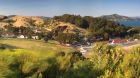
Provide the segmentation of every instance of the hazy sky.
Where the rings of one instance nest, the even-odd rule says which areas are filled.
[[[130,16],[140,16],[140,0],[0,0],[0,15],[24,15],[41,16],[47,16],[51,17],[56,15],[60,15],[68,13],[69,14],[74,14],[78,15],[79,14],[83,16],[97,16],[113,14],[118,14]]]

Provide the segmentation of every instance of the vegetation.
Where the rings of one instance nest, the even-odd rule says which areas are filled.
[[[128,52],[129,51],[126,52],[125,50],[118,46],[110,46],[103,44],[99,43],[93,46],[93,49],[90,53],[88,58],[84,58],[81,53],[73,51],[69,52],[61,52],[63,51],[57,52],[53,52],[47,51],[47,53],[41,53],[34,51],[22,49],[8,50],[9,49],[1,50],[0,51],[0,78],[139,78],[140,76],[140,46],[135,47]]]
[[[0,35],[3,35],[3,33],[11,33],[17,36],[18,35],[25,35],[29,38],[34,35],[38,35],[40,39],[44,38],[44,41],[39,40],[23,39],[0,39],[0,78],[139,78],[140,76],[140,45],[136,46],[129,51],[122,48],[123,47],[117,46],[111,46],[100,42],[95,44],[94,45],[92,49],[87,55],[83,56],[79,51],[72,47],[68,47],[60,45],[61,44],[67,44],[67,43],[71,44],[74,42],[80,42],[81,44],[85,42],[86,40],[90,42],[92,38],[92,37],[99,38],[103,38],[103,40],[108,40],[109,38],[120,37],[127,37],[140,38],[140,28],[138,27],[126,27],[122,26],[117,23],[103,19],[99,18],[95,18],[88,16],[83,17],[74,15],[70,15],[66,14],[62,16],[57,16],[52,19],[56,20],[54,22],[58,21],[67,22],[73,24],[77,26],[77,30],[74,30],[74,33],[69,31],[67,28],[69,26],[61,26],[51,31],[47,31],[45,30],[51,21],[50,20],[45,22],[46,23],[41,24],[41,27],[35,27],[34,25],[34,21],[30,21],[30,24],[31,22],[33,26],[29,27],[19,26],[21,27],[13,27],[13,26],[9,24],[9,26],[5,26],[5,29],[0,29]],[[89,33],[84,33],[86,34],[81,33],[80,29],[88,30],[86,31]],[[81,28],[78,30],[79,26]],[[35,33],[35,31],[37,32],[39,33]]]
[[[42,19],[42,23],[37,24],[36,26],[35,22],[36,21],[31,19],[29,20],[26,19],[22,21],[25,22],[25,21],[30,24],[30,26],[26,26],[26,24],[22,26],[14,26],[15,21],[11,19],[11,21],[6,21],[4,22],[8,23],[4,28],[0,28],[0,36],[6,36],[8,33],[9,37],[10,35],[14,35],[14,37],[18,37],[20,35],[25,35],[23,36],[30,39],[34,37],[32,36],[38,36],[38,39],[43,39],[47,42],[49,40],[56,40],[60,42],[61,43],[71,43],[74,41],[78,42],[82,40],[78,40],[80,39],[84,40],[85,39],[90,40],[93,38],[95,38],[95,40],[108,40],[111,38],[131,38],[129,37],[136,38],[140,38],[139,34],[140,32],[138,31],[140,31],[139,27],[128,27],[124,26],[112,21],[102,18],[96,18],[89,16],[85,16],[83,17],[79,15],[73,15],[65,14],[61,16],[56,16],[51,19],[44,19],[39,17],[38,16],[38,21],[40,18],[40,20]],[[6,20],[8,18],[3,18],[3,21],[4,19]],[[77,38],[72,38],[75,37]],[[70,38],[72,39],[67,39]],[[27,18],[26,16],[25,18]],[[70,26],[71,25],[73,26]]]
[[[0,44],[2,44],[2,46],[10,49],[24,49],[33,51],[37,52],[36,51],[40,53],[44,53],[44,54],[48,52],[48,51],[51,52],[62,52],[60,51],[69,52],[74,51],[76,50],[71,47],[67,47],[60,45],[59,44],[57,41],[49,40],[46,44],[45,41],[37,40],[23,39],[0,39]]]
[[[62,44],[63,43],[70,43],[70,44],[77,41],[80,41],[79,36],[79,35],[72,33],[58,33],[58,35],[56,39],[58,41]]]
[[[130,27],[130,29],[128,31],[129,35],[127,36],[130,38],[136,39],[140,39],[140,27]]]
[[[90,16],[81,17],[79,14],[78,16],[74,15],[65,14],[62,16],[55,16],[53,19],[60,21],[67,22],[74,24],[75,24],[75,25],[88,30],[89,34],[90,35],[95,37],[99,36],[104,38],[105,40],[110,38],[113,37],[123,37],[127,35],[126,31],[127,31],[128,28],[124,26],[122,26],[119,24],[115,22],[100,18],[94,18]]]

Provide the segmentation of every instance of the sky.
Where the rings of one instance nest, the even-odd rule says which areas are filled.
[[[114,14],[118,14],[128,16],[140,16],[140,9],[139,11],[140,5],[140,0],[0,0],[0,15],[18,15],[35,16],[44,16],[51,17],[59,15],[67,14],[71,14],[85,16],[91,16],[95,17],[98,16]]]

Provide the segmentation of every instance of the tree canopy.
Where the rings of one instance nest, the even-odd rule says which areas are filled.
[[[86,29],[90,32],[90,35],[95,36],[100,36],[104,38],[104,39],[108,39],[110,37],[115,37],[113,36],[117,37],[116,36],[120,37],[124,37],[126,34],[127,27],[122,26],[119,24],[115,22],[111,21],[101,18],[96,18],[89,16],[85,16],[83,17],[79,15],[73,15],[65,14],[61,16],[56,16],[52,19],[64,22],[68,22],[74,24],[79,27]]]

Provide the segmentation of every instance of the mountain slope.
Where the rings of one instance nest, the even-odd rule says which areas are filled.
[[[0,28],[4,28],[4,30],[6,26],[15,27],[20,27],[18,28],[23,27],[27,27],[32,28],[33,31],[37,31],[38,30],[42,32],[46,31],[44,32],[52,31],[56,30],[58,28],[62,28],[66,27],[63,32],[65,33],[65,32],[69,31],[69,33],[86,33],[86,30],[79,27],[73,24],[68,23],[64,22],[57,21],[52,19],[48,17],[38,16],[23,16],[15,15],[5,16],[1,15],[0,18],[1,19],[0,22]]]
[[[101,18],[113,21],[118,22],[121,24],[128,26],[140,26],[140,18],[138,17],[132,17],[120,15],[116,14],[111,14],[113,15],[105,15],[98,18]]]
[[[3,23],[8,23],[15,27],[21,27],[21,26],[25,27],[38,26],[43,26],[45,23],[47,19],[48,21],[49,17],[48,20],[47,17],[33,16],[24,16],[12,15],[8,16],[0,15],[0,24],[1,22],[0,27],[7,26],[7,25]]]
[[[44,20],[42,18],[34,16],[17,16],[10,18],[14,21],[16,21],[12,24],[17,27],[24,26],[30,26],[34,25],[39,26],[44,24]]]
[[[125,20],[123,21],[134,20],[140,20],[140,18],[136,17],[132,17],[120,15],[116,14],[111,14],[113,15],[106,15],[99,17],[102,18],[114,21],[120,21]]]
[[[46,29],[49,31],[51,31],[55,30],[59,28],[62,28],[64,33],[68,33],[66,32],[73,33],[81,33],[86,34],[88,32],[86,30],[75,25],[70,23],[62,22],[54,20],[52,20],[49,24]]]

